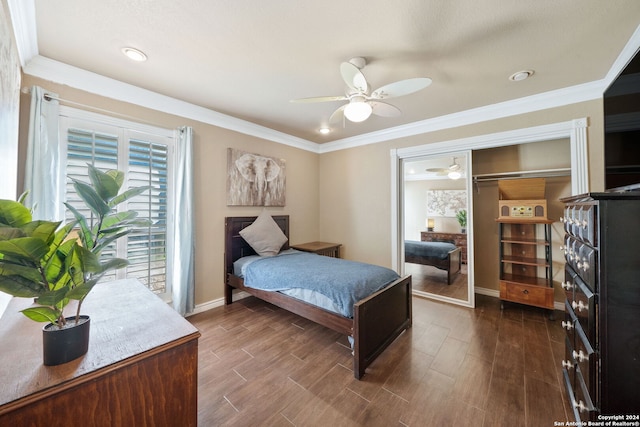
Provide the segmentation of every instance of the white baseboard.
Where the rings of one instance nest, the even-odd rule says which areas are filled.
[[[219,298],[211,301],[196,305],[192,313],[189,313],[186,317],[197,314],[202,313],[215,308],[220,307],[224,305],[224,296],[223,298]],[[233,294],[234,301],[235,301],[251,296],[247,293],[242,291]]]
[[[494,289],[490,289],[476,286],[475,288],[474,286],[474,293],[477,294],[489,296],[497,298],[499,298],[499,290]]]

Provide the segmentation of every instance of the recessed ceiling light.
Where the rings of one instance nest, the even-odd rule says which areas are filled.
[[[516,81],[520,81],[524,80],[528,78],[534,74],[534,70],[524,70],[516,72],[509,77],[509,80]]]
[[[331,129],[326,127],[323,127],[319,129],[319,132],[324,135],[329,134],[331,131]]]
[[[142,62],[147,60],[147,57],[145,53],[137,49],[130,47],[124,47],[126,48],[122,48],[123,55],[124,54],[130,59],[138,62]]]

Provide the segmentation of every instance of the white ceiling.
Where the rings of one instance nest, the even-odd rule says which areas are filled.
[[[555,105],[598,96],[612,77],[611,71],[640,24],[640,0],[562,0],[512,1],[498,0],[404,0],[400,2],[385,0],[268,0],[8,0],[14,25],[27,41],[17,37],[25,72],[56,79],[68,65],[176,99],[311,142],[321,143],[373,135],[426,123],[451,114],[518,99],[541,99],[528,96],[553,91],[546,99]],[[433,84],[421,92],[388,101],[404,112],[399,118],[373,117],[363,123],[346,123],[325,136],[316,132],[342,103],[292,104],[292,98],[345,94],[339,70],[340,63],[361,55],[369,61],[363,72],[373,87],[412,77],[431,77]],[[121,48],[127,46],[139,48],[149,56],[145,63],[135,63],[122,56]],[[521,82],[511,82],[507,77],[522,69],[535,69],[534,77]],[[19,3],[34,4],[35,18],[27,13],[17,22],[15,10]],[[48,72],[31,65],[45,62]],[[106,83],[101,89],[110,97]]]

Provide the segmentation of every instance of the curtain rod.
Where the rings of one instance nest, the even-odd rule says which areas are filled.
[[[488,174],[474,175],[473,180],[475,183],[480,182],[508,179],[553,177],[571,176],[571,168],[559,168],[557,169],[550,169],[526,171],[506,172],[502,173]]]
[[[140,119],[139,117],[132,116],[109,110],[104,109],[97,107],[88,105],[58,97],[51,94],[46,91],[43,96],[46,101],[54,100],[67,105],[72,106],[81,107],[95,112],[99,112],[117,116],[134,121],[137,123],[141,123],[157,127],[167,128],[162,125],[152,122]],[[22,88],[21,92],[25,94],[31,94],[31,88]]]

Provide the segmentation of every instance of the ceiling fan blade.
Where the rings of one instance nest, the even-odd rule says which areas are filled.
[[[398,117],[401,113],[400,109],[393,105],[387,103],[376,101],[367,101],[372,107],[372,113],[379,116],[386,117]]]
[[[333,112],[329,119],[329,123],[338,123],[344,120],[344,110],[347,104],[345,104],[337,109]]]
[[[290,102],[295,103],[305,103],[326,102],[335,101],[348,100],[348,97],[344,96],[340,95],[342,96],[327,96],[317,97],[303,98],[290,100]]]
[[[429,168],[425,169],[426,172],[430,172],[437,173],[446,174],[448,171],[448,169],[440,168]]]
[[[395,82],[381,87],[372,92],[371,98],[376,99],[383,99],[404,96],[421,90],[429,86],[432,82],[431,78],[413,78]]]
[[[366,93],[368,90],[368,84],[365,77],[359,69],[354,65],[348,62],[343,62],[340,66],[340,71],[343,79],[349,88],[355,91],[362,93]]]

